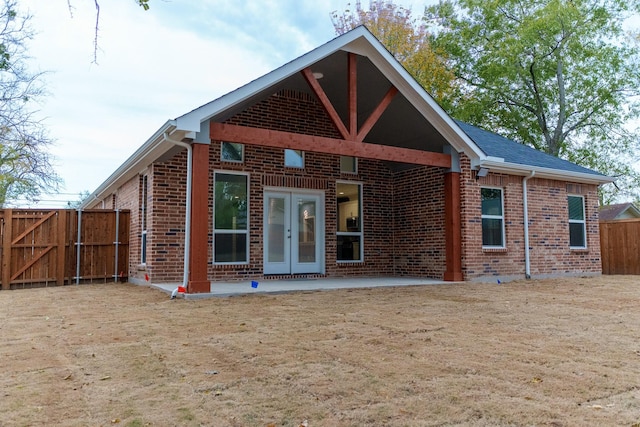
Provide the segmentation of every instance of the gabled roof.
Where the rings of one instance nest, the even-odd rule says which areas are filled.
[[[400,145],[406,148],[420,149],[442,152],[443,145],[449,145],[459,152],[464,152],[473,157],[482,157],[482,152],[455,124],[453,120],[415,80],[365,26],[360,26],[332,40],[255,80],[219,98],[197,108],[177,118],[176,123],[177,130],[198,133],[198,141],[208,141],[208,120],[222,121],[235,113],[283,88],[309,92],[310,88],[301,75],[301,71],[308,67],[323,74],[321,85],[346,123],[349,112],[340,109],[348,105],[346,98],[346,53],[356,53],[360,58],[359,66],[358,98],[370,107],[376,105],[390,86],[396,87],[400,94],[368,136],[369,142]],[[370,110],[359,108],[359,121],[363,122]],[[384,131],[393,127],[393,131]]]
[[[456,120],[457,125],[468,135],[487,156],[502,159],[504,168],[508,165],[519,165],[524,167],[528,170],[565,172],[568,174],[575,174],[580,178],[590,178],[604,182],[610,182],[613,180],[600,173],[560,158],[545,153],[510,139],[469,124]]]
[[[367,90],[360,90],[357,95],[366,104],[376,103],[391,85],[400,93],[367,136],[368,142],[441,153],[450,147],[457,152],[466,154],[471,160],[472,167],[485,167],[514,174],[528,175],[533,168],[538,175],[571,181],[595,183],[612,182],[610,178],[558,159],[541,158],[535,151],[517,155],[522,150],[532,150],[494,134],[454,121],[366,28],[361,26],[342,35],[251,82],[221,97],[167,122],[159,129],[102,184],[85,201],[81,207],[91,206],[92,200],[101,199],[144,170],[148,165],[181,149],[166,137],[179,141],[189,139],[209,144],[209,120],[222,122],[236,113],[282,89],[310,90],[300,72],[310,67],[323,73],[322,85],[338,111],[345,103],[340,97],[346,95],[344,74],[346,53],[353,53],[359,56],[359,72],[363,78],[357,83]],[[337,111],[344,118],[349,112]],[[362,115],[371,113],[363,108]],[[358,117],[359,122],[367,118]]]
[[[599,212],[599,220],[604,221],[621,219],[636,218],[640,218],[640,210],[632,203],[623,203],[619,204],[614,204],[605,206],[601,206]]]

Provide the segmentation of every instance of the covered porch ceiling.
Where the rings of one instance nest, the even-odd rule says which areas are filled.
[[[448,144],[446,140],[402,93],[397,93],[364,137],[362,142],[379,145],[438,153],[444,153],[444,147]],[[351,118],[349,77],[350,73],[349,58],[350,52],[339,50],[311,65],[309,69],[345,127],[349,129]],[[355,62],[356,78],[355,115],[358,129],[362,129],[381,102],[394,86],[377,67],[365,56],[352,54]],[[293,90],[316,96],[316,93],[305,77],[304,70],[292,74],[281,81],[258,92],[238,103],[233,105],[211,117],[212,122],[221,123],[248,108],[252,105],[265,99],[282,90]],[[389,166],[402,168],[408,165],[395,162],[388,162]]]

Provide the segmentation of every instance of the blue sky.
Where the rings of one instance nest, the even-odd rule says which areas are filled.
[[[101,0],[98,64],[92,64],[95,15],[94,0],[71,0],[73,9],[71,14],[66,0],[20,0],[21,8],[33,14],[32,27],[37,33],[29,48],[33,70],[48,71],[45,80],[49,94],[39,106],[39,113],[56,143],[51,149],[57,172],[65,182],[58,196],[43,195],[38,207],[65,207],[67,200],[77,200],[81,191],[93,191],[167,120],[172,119],[237,88],[335,37],[330,15],[332,11],[348,8],[348,0],[244,0],[151,0],[151,9],[145,12],[131,0]],[[416,17],[421,15],[425,5],[435,0],[407,0],[395,2],[412,9]]]

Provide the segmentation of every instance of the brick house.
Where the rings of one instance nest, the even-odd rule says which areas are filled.
[[[84,202],[83,208],[131,209],[130,282],[184,282],[190,293],[209,292],[211,282],[300,277],[405,276],[461,281],[601,273],[597,186],[612,179],[449,117],[364,27],[359,27],[226,95],[164,124]]]

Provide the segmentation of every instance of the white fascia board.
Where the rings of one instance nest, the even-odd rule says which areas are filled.
[[[471,158],[482,159],[486,158],[486,154],[465,134],[455,122],[430,95],[371,33],[367,31],[365,37],[370,43],[352,43],[349,47],[353,53],[368,57],[381,71],[407,100],[421,113],[448,142],[457,152],[463,152]]]
[[[627,210],[630,210],[634,212],[635,216],[640,217],[640,210],[634,205],[636,204],[631,203],[628,208]]]
[[[249,98],[255,94],[269,87],[277,84],[294,74],[312,65],[339,50],[348,50],[347,45],[352,42],[370,33],[365,28],[361,27],[336,38],[321,46],[266,74],[247,84],[217,99],[199,107],[177,118],[176,121],[178,130],[200,132],[201,124],[220,112]]]
[[[80,208],[85,209],[89,207],[98,200],[115,191],[121,185],[146,168],[153,160],[174,146],[172,144],[164,142],[164,133],[172,134],[176,128],[176,124],[174,120],[168,120],[140,147],[117,169],[92,193],[81,203]]]
[[[504,162],[504,158],[497,157],[491,156],[485,156],[482,158],[472,158],[471,161],[471,168],[479,168],[481,167],[488,162],[503,164]]]
[[[511,163],[500,161],[496,161],[496,157],[491,160],[487,159],[478,163],[476,167],[483,167],[487,168],[492,172],[496,172],[524,176],[529,175],[532,171],[536,172],[535,177],[565,181],[601,185],[599,184],[611,183],[616,180],[611,177],[586,173],[566,171],[556,169]]]

